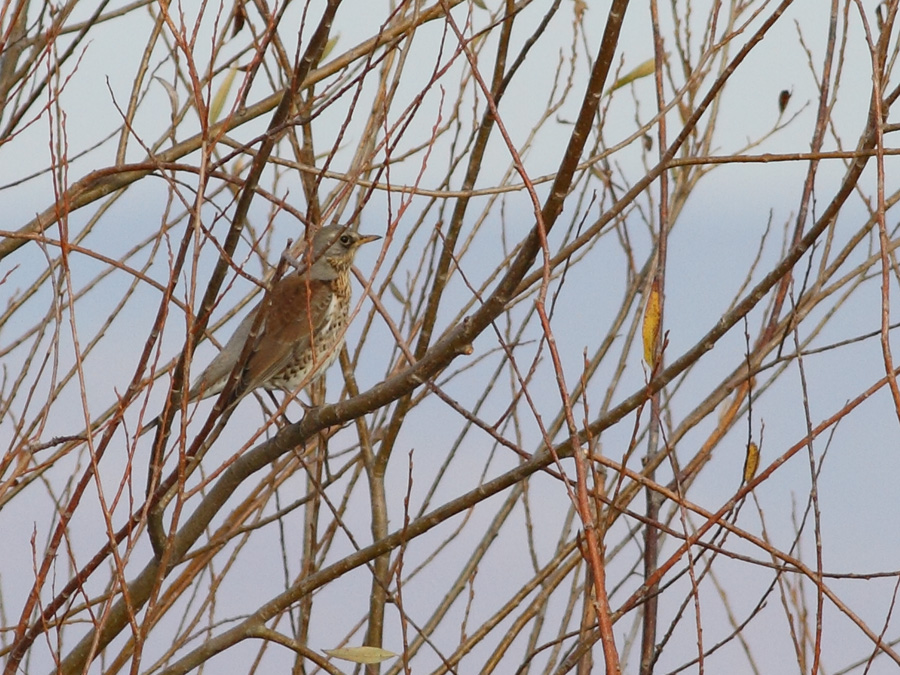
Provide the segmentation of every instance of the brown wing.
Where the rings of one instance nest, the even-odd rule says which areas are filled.
[[[219,353],[200,374],[195,380],[189,393],[189,400],[202,399],[216,395],[222,390],[239,357],[248,338],[256,315],[260,306],[259,302],[242,321]]]
[[[333,295],[330,282],[312,279],[294,274],[279,281],[272,291],[264,319],[265,329],[248,361],[243,380],[246,392],[261,386],[288,366],[296,350],[308,349],[310,345],[310,331],[314,335],[324,323]]]

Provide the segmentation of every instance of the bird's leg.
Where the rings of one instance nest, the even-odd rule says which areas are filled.
[[[269,398],[266,400],[260,391],[256,392],[256,396],[257,400],[262,407],[265,418],[269,420],[273,420],[279,429],[290,424],[290,421],[283,412],[276,411],[283,411],[283,407],[276,396],[273,390],[265,389],[265,396]],[[271,408],[267,405],[271,403]]]
[[[316,405],[311,402],[309,403],[306,402],[300,397],[299,392],[293,396],[293,400],[297,402],[303,409],[304,416],[311,410],[317,407]]]
[[[286,397],[289,399],[293,398],[296,402],[300,404],[304,411],[304,415],[316,406],[306,403],[298,396],[293,395],[292,392],[285,392]],[[277,398],[272,390],[266,390],[266,392],[276,409],[286,410],[287,401],[285,401],[283,405],[279,403]],[[282,412],[280,415],[280,426],[287,426],[294,423],[287,417],[286,412]]]

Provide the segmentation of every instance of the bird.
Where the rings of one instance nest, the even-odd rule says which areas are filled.
[[[239,374],[230,399],[232,404],[255,389],[295,391],[316,381],[336,359],[341,349],[349,318],[351,292],[349,271],[358,248],[364,244],[380,239],[380,235],[362,235],[345,225],[329,225],[318,230],[312,240],[310,264],[306,268],[282,277],[272,287],[269,293],[244,318],[219,353],[195,379],[188,393],[188,402],[195,402],[221,393],[242,354],[247,353],[246,361]],[[251,347],[244,351],[260,310],[264,312]]]

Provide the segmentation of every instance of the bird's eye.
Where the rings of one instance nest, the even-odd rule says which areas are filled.
[[[350,234],[345,234],[340,237],[340,241],[342,245],[346,246],[350,246],[352,243],[353,239]]]

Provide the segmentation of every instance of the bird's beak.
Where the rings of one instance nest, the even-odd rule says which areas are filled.
[[[376,241],[382,238],[380,235],[359,235],[357,241],[357,245],[360,245],[371,242]]]

